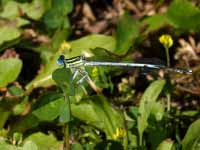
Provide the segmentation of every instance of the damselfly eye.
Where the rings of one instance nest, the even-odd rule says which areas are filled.
[[[64,64],[65,56],[64,55],[60,55],[58,59],[57,60],[57,64],[59,65],[63,65]]]

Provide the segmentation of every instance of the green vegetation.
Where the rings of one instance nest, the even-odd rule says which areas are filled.
[[[199,100],[200,92],[200,37],[200,5],[199,1],[183,0],[177,0],[165,1],[161,0],[144,2],[139,0],[100,1],[96,0],[81,1],[65,0],[0,0],[0,150],[59,150],[63,149],[82,150],[200,150],[200,104]],[[125,67],[85,67],[91,80],[76,84],[81,77],[80,75],[73,79],[73,70],[58,66],[56,62],[61,53],[67,58],[83,55],[92,60],[125,62],[140,61],[146,56],[152,60],[156,57],[162,60],[170,67],[192,68],[193,74],[184,74],[159,70],[150,70],[146,68],[138,70]]]

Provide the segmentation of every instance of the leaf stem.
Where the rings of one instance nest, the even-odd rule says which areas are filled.
[[[167,66],[170,67],[170,62],[169,49],[167,46],[163,46],[165,47],[165,51],[167,60]]]
[[[70,142],[69,129],[69,125],[70,124],[66,123],[64,125],[64,139],[63,150],[70,150]]]
[[[64,124],[64,141],[63,150],[70,150],[70,141],[69,126],[69,122],[68,122]],[[69,118],[70,116],[69,120],[71,120],[71,110],[70,101],[70,97],[66,95],[66,94],[63,90],[64,94],[64,96],[66,103],[67,101],[67,105],[69,112],[70,115]]]

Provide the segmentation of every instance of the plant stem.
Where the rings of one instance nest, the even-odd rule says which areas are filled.
[[[70,150],[70,143],[69,140],[70,142],[69,129],[69,125],[70,124],[66,123],[64,125],[64,141],[63,150]]]
[[[167,61],[167,66],[170,67],[170,59],[169,52],[169,48],[165,46],[165,49]]]
[[[166,94],[167,98],[167,110],[169,113],[170,109],[171,98],[171,94],[169,93]]]
[[[69,122],[66,122],[64,125],[64,141],[63,150],[70,150],[70,141],[69,126]],[[69,111],[69,116],[70,114],[69,118],[70,116],[69,120],[71,120],[71,110],[70,101],[70,97],[66,95],[68,94],[64,93],[64,97],[66,102],[67,102],[67,106]]]
[[[125,135],[123,143],[124,147],[124,150],[128,150],[128,143],[129,139],[128,134],[128,130],[125,117],[125,110],[122,110],[123,114],[123,120],[125,131]]]

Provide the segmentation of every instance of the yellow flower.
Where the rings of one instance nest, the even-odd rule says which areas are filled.
[[[97,67],[94,67],[92,70],[92,77],[95,78],[98,76],[98,71]]]
[[[63,41],[59,49],[60,50],[62,51],[66,49],[70,49],[71,47],[71,46],[68,42],[64,41],[64,43]]]
[[[120,138],[124,137],[125,134],[125,130],[122,128],[117,128],[115,134],[114,133],[113,137],[115,140]]]
[[[159,42],[162,44],[164,44],[162,45],[168,48],[170,48],[173,44],[173,40],[171,36],[172,35],[166,34],[163,35],[159,37]]]

